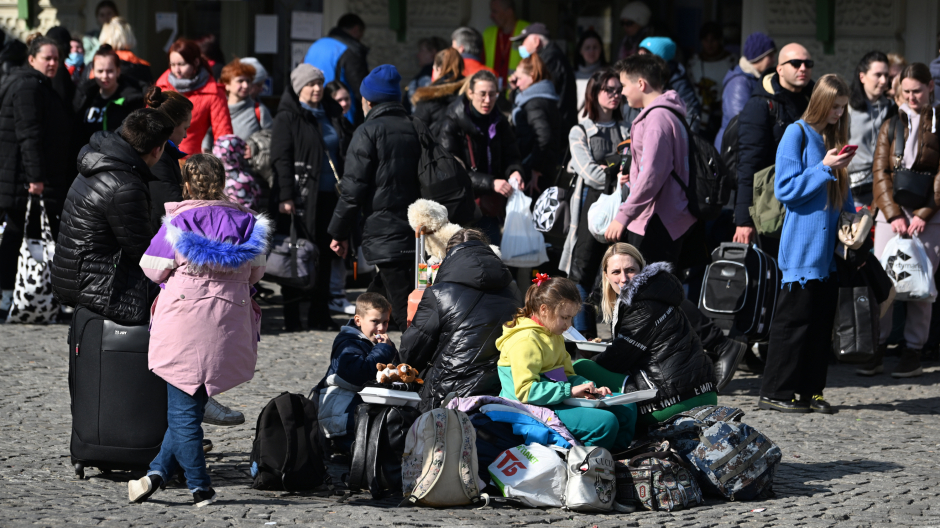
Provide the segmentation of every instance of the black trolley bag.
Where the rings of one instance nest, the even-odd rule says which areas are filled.
[[[148,369],[149,329],[147,325],[131,326],[120,325],[80,305],[75,309],[69,334],[69,390],[71,399],[72,429],[70,445],[71,462],[78,477],[84,478],[84,467],[95,467],[105,473],[114,470],[145,471],[159,452],[167,427],[167,401],[166,382]]]
[[[753,341],[765,341],[768,337],[780,287],[781,275],[775,259],[754,245],[725,242],[712,252],[712,263],[707,267],[698,307],[705,313],[727,334],[733,331],[746,336]]]

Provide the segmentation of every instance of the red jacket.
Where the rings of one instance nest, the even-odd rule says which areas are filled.
[[[470,77],[475,73],[480,70],[486,70],[496,75],[495,71],[487,66],[481,62],[475,59],[467,57],[463,57],[464,62],[464,66],[463,77]]]
[[[225,91],[210,74],[208,82],[200,88],[192,91],[183,93],[193,104],[192,121],[186,137],[180,144],[179,148],[188,155],[200,153],[203,140],[211,124],[214,137],[221,137],[222,135],[233,134],[233,130]],[[168,79],[170,71],[166,70],[155,83],[160,89],[175,91]]]

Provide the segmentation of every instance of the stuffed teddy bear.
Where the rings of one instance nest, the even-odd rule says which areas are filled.
[[[409,365],[403,363],[398,365],[378,363],[376,381],[382,384],[396,382],[408,383],[415,382],[419,384],[423,384],[423,379],[418,378],[419,372]]]

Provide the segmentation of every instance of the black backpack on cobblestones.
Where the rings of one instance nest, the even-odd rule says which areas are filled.
[[[296,491],[313,489],[331,482],[323,461],[323,454],[319,441],[319,431],[316,408],[313,402],[301,395],[284,392],[266,405],[258,417],[250,460],[253,480],[252,488],[262,490]]]
[[[416,408],[364,403],[357,406],[355,420],[355,439],[351,448],[351,466],[347,484],[350,492],[355,493],[368,489],[374,499],[383,498],[390,495],[400,496],[402,491],[402,458],[405,447],[405,440],[409,430],[421,413]]]
[[[773,495],[772,487],[774,475],[782,457],[781,449],[766,436],[751,426],[740,421],[744,414],[740,409],[720,406],[701,406],[673,416],[662,426],[649,432],[649,437],[668,439],[679,454],[689,462],[691,469],[703,491],[707,494],[731,500],[749,500],[766,498]]]

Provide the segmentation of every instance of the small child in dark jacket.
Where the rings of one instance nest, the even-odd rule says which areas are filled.
[[[363,402],[358,393],[368,381],[375,379],[378,363],[398,363],[398,351],[387,334],[392,305],[385,297],[376,293],[364,293],[357,298],[355,317],[341,328],[333,343],[330,365],[326,374],[313,391],[318,404],[318,419],[320,427],[334,453],[348,453],[354,437],[353,433],[356,407]]]

